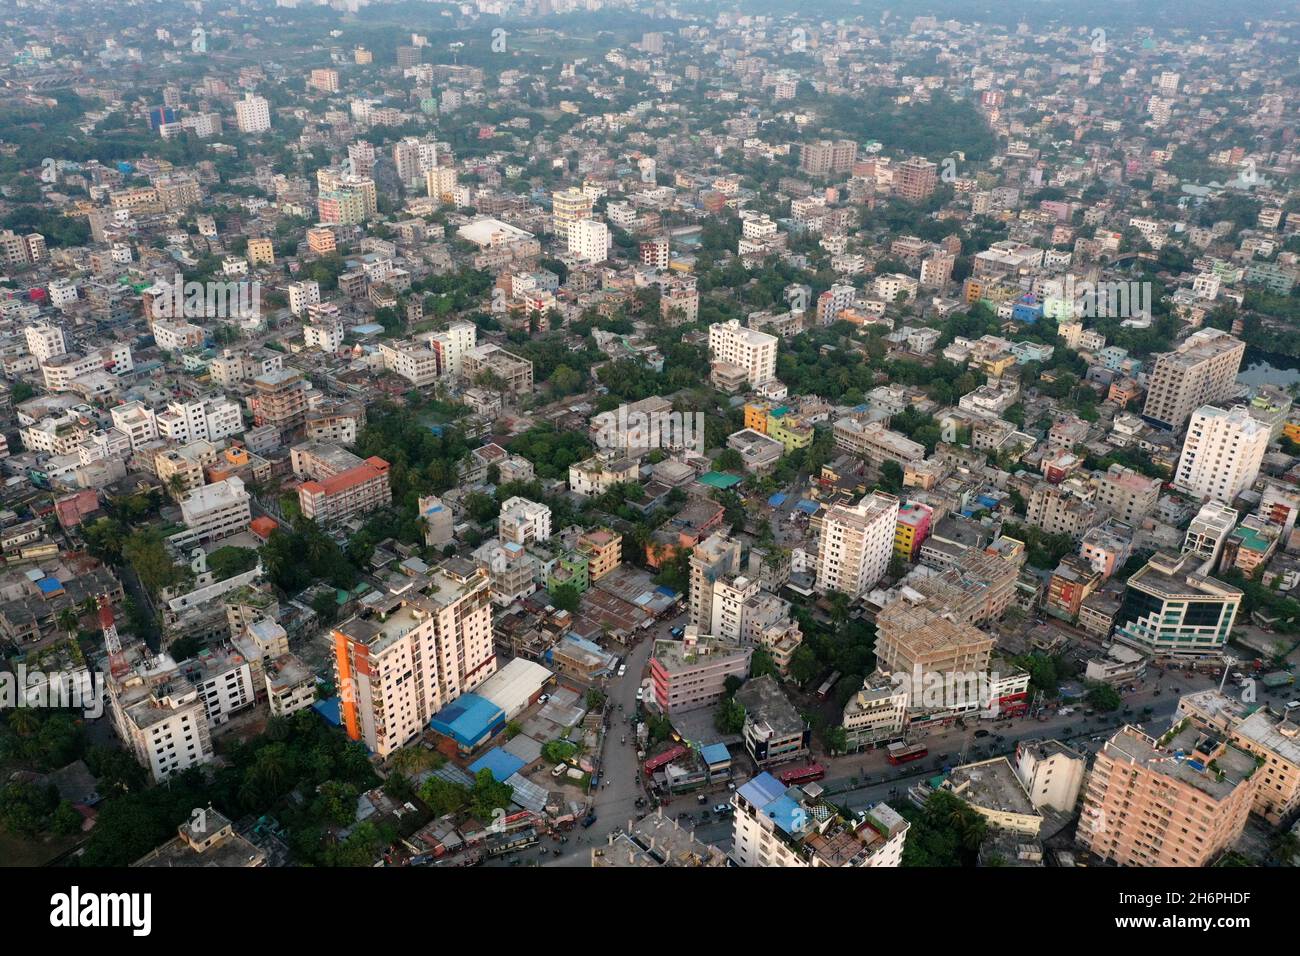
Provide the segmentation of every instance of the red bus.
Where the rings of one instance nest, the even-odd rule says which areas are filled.
[[[899,742],[888,744],[887,751],[887,759],[893,765],[898,765],[908,762],[921,759],[928,755],[928,750],[923,744],[906,744]]]
[[[825,777],[825,768],[816,762],[807,765],[789,768],[779,773],[777,777],[780,782],[788,786],[797,786],[821,780]]]

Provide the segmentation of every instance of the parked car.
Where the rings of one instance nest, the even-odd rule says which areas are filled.
[[[982,729],[975,731],[974,736],[976,738],[983,738],[989,736],[989,731]]]
[[[617,672],[617,676],[620,677],[624,676],[626,672],[626,664],[621,664],[618,668]]]
[[[644,700],[644,687],[638,687],[636,694],[636,701],[640,702]]]
[[[585,817],[583,818],[582,823],[583,828],[588,828],[595,823],[597,818],[595,813],[590,813]]]
[[[716,805],[713,809],[713,812],[719,816],[723,816],[730,813],[731,809],[730,805],[724,803]]]

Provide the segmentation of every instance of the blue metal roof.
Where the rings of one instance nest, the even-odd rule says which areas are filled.
[[[463,747],[472,748],[483,742],[496,728],[504,725],[505,717],[501,708],[484,698],[472,693],[467,693],[458,698],[433,717],[430,722],[431,729],[454,740]]]
[[[779,492],[772,495],[768,500],[768,505],[772,507],[780,507],[787,499],[787,495]]]
[[[490,771],[496,781],[501,782],[505,780],[522,768],[525,764],[524,760],[499,748],[495,747],[485,753],[477,760],[468,767],[469,771],[476,776],[481,770],[486,769]]]
[[[730,761],[731,757],[730,753],[725,744],[719,743],[714,743],[703,746],[700,752],[702,757],[706,764],[710,765],[714,765]]]

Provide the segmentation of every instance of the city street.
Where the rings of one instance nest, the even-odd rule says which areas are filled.
[[[890,766],[882,748],[838,757],[814,756],[828,771],[821,785],[842,804],[855,811],[868,808],[883,800],[897,805],[907,799],[907,789],[947,767],[1002,755],[1011,757],[1020,741],[1045,738],[1060,739],[1090,757],[1116,728],[1130,722],[1156,735],[1169,727],[1181,695],[1218,686],[1218,676],[1173,671],[1148,673],[1124,699],[1122,710],[1086,717],[1087,704],[1079,703],[1069,715],[1050,714],[1045,721],[1029,717],[990,721],[971,717],[963,726],[915,738],[931,751],[923,760],[901,767]],[[589,865],[591,848],[605,845],[611,832],[650,812],[648,804],[636,808],[635,799],[645,794],[636,778],[638,768],[632,715],[636,713],[636,690],[644,676],[655,636],[666,636],[670,628],[684,624],[685,613],[659,623],[628,653],[625,677],[611,679],[606,688],[611,704],[611,729],[605,740],[601,758],[602,786],[593,797],[597,820],[590,828],[574,827],[565,844],[545,837],[540,845],[494,861],[490,865],[509,865],[513,858],[526,865],[581,867]],[[712,813],[715,806],[730,802],[731,792],[721,785],[709,788],[703,805],[694,792],[672,799],[663,805],[663,812],[693,830],[697,838],[728,852],[731,846],[732,818]],[[1260,701],[1280,705],[1295,696],[1295,688],[1285,688]],[[742,754],[736,761],[736,784],[741,784],[753,774]],[[1230,679],[1224,693],[1240,693]]]

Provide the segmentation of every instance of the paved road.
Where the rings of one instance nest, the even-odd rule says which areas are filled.
[[[1129,715],[1119,712],[1085,717],[1081,709],[1065,717],[1053,715],[1046,721],[1024,718],[996,722],[969,720],[965,728],[954,727],[922,739],[931,752],[925,760],[900,769],[890,766],[882,750],[832,758],[818,757],[829,769],[823,785],[836,800],[857,811],[883,801],[902,802],[909,787],[945,766],[1012,753],[1021,740],[1049,737],[1062,740],[1089,754],[1096,752],[1103,739],[1124,723],[1133,722],[1156,734],[1168,728],[1181,694],[1218,686],[1218,679],[1209,675],[1184,676],[1183,672],[1151,674],[1123,699]],[[652,638],[647,637],[629,653],[626,677],[612,680],[608,688],[613,710],[611,733],[607,736],[602,757],[607,784],[594,797],[597,821],[590,829],[574,828],[566,844],[544,839],[546,857],[538,847],[516,854],[522,863],[534,865],[589,867],[591,847],[605,844],[610,833],[647,812],[634,806],[636,797],[644,794],[635,778],[638,767],[631,725],[627,724],[627,744],[622,743],[624,720],[637,709],[635,696],[649,658]],[[683,825],[693,828],[698,838],[729,852],[733,825],[729,819],[704,815],[695,793],[664,803],[664,814],[681,817]],[[707,793],[706,807],[729,802],[730,792],[717,785]],[[657,637],[685,621],[684,614],[656,626],[651,633]],[[1290,688],[1260,702],[1285,703],[1296,690]],[[741,769],[736,778],[740,784],[749,776]],[[988,730],[988,736],[974,737],[979,730]],[[1230,681],[1226,693],[1237,693]],[[557,847],[562,851],[556,858],[551,851]],[[493,864],[507,865],[509,857]]]
[[[598,820],[589,828],[578,827],[570,832],[568,844],[558,844],[562,854],[558,857],[551,856],[545,866],[589,866],[591,847],[604,845],[613,829],[627,827],[629,822],[644,815],[647,809],[635,807],[636,798],[645,794],[637,780],[639,767],[631,718],[637,711],[636,691],[647,671],[648,661],[655,638],[667,636],[669,629],[685,624],[686,614],[681,614],[657,623],[626,656],[626,675],[621,678],[613,678],[606,689],[609,697],[611,730],[605,738],[602,753],[602,787],[594,795],[594,809]],[[550,849],[558,845],[553,841],[545,841]]]

